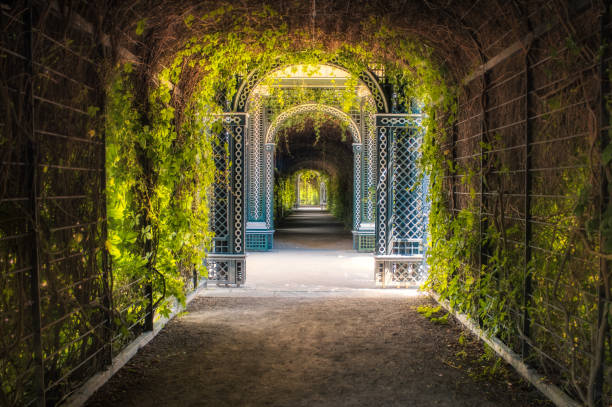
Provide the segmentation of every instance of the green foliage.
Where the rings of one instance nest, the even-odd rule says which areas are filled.
[[[431,318],[433,314],[436,314],[441,311],[442,307],[440,306],[432,307],[434,306],[418,306],[417,308],[417,312],[422,315],[429,319],[430,318]]]
[[[327,206],[329,211],[338,219],[342,221],[347,229],[352,228],[352,207],[353,203],[352,192],[352,182],[348,177],[353,175],[340,174],[337,176],[331,177],[327,184],[328,188],[328,202]]]
[[[303,170],[296,173],[299,180],[299,193],[300,205],[312,206],[321,204],[319,195],[320,191],[321,174],[315,170]]]
[[[431,306],[417,306],[417,312],[434,323],[443,325],[448,324],[449,313],[445,312],[442,312],[442,307],[440,306],[435,307]]]
[[[107,193],[108,235],[107,248],[111,256],[115,289],[119,291],[137,281],[153,281],[157,295],[162,292],[160,279],[151,270],[155,267],[164,277],[168,294],[184,302],[184,284],[194,267],[199,274],[204,274],[203,260],[211,235],[208,229],[208,208],[205,188],[211,183],[213,168],[211,162],[210,144],[205,135],[202,122],[197,119],[193,110],[186,110],[183,125],[178,130],[174,123],[175,111],[169,104],[169,88],[162,86],[152,91],[149,97],[150,112],[146,114],[138,112],[129,79],[130,67],[126,66],[115,78],[109,87],[107,111]],[[144,298],[128,315],[125,323],[133,322],[129,318],[137,318],[144,302]],[[162,316],[169,313],[168,304],[164,303],[160,309]]]
[[[291,212],[296,202],[296,177],[294,173],[292,176],[284,177],[276,177],[274,189],[275,203],[274,209],[275,217],[275,222],[279,222],[281,220]]]
[[[141,36],[144,32],[146,27],[146,19],[142,19],[138,21],[135,31],[135,33],[137,36]]]
[[[484,351],[478,359],[478,369],[470,369],[469,374],[472,378],[479,380],[503,379],[507,379],[510,374],[508,367],[502,358],[498,356],[490,346],[484,344]]]
[[[154,267],[165,276],[169,294],[184,300],[184,282],[193,267],[201,274],[205,272],[202,263],[211,235],[208,229],[207,193],[214,173],[207,134],[215,131],[216,114],[228,110],[241,79],[256,68],[265,73],[281,67],[300,65],[313,67],[333,61],[341,64],[351,75],[343,90],[332,92],[299,87],[292,92],[271,86],[269,106],[276,112],[301,103],[312,102],[335,106],[346,112],[359,108],[356,93],[359,75],[373,60],[385,66],[386,75],[400,93],[400,103],[416,98],[431,107],[448,100],[442,72],[432,65],[427,47],[412,41],[383,22],[369,21],[366,31],[373,35],[351,44],[343,44],[328,50],[323,44],[311,41],[308,32],[291,31],[273,7],[254,8],[250,14],[235,10],[231,5],[225,5],[200,16],[187,15],[184,19],[185,28],[195,33],[149,83],[157,84],[143,96],[148,100],[136,100],[132,86],[133,67],[127,64],[113,80],[109,88],[107,144],[109,235],[107,246],[112,258],[116,287],[126,286],[140,279],[153,281],[156,295],[161,292],[160,281],[151,271]],[[351,173],[346,177],[327,178],[329,209],[350,228],[352,215]],[[294,181],[288,178],[277,183],[276,211],[289,211],[295,199]],[[380,50],[392,45],[398,57],[393,61],[371,50]],[[211,23],[223,22],[228,32],[206,30]],[[314,114],[315,132],[330,116]],[[136,34],[143,35],[146,29],[146,20],[137,23]],[[298,125],[302,117],[297,117],[287,125]],[[262,85],[271,85],[273,81],[269,76]],[[346,129],[346,124],[341,119],[337,124]],[[141,303],[130,310],[134,315]],[[198,80],[186,80],[188,75]]]

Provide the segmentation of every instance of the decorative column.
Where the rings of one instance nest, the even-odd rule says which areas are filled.
[[[262,209],[262,204],[266,192],[262,190],[265,182],[265,163],[263,160],[263,145],[264,132],[265,110],[263,106],[262,99],[259,95],[254,95],[249,103],[251,107],[250,110],[252,113],[249,118],[248,129],[248,141],[247,148],[248,156],[247,171],[248,169],[247,196],[248,223],[262,221],[265,217],[264,211],[265,205]],[[247,223],[247,230],[251,226]]]
[[[264,143],[266,124],[266,110],[260,96],[254,96],[250,102],[253,115],[249,117],[248,130],[249,137],[248,152],[248,170],[247,187],[248,217],[246,227],[246,250],[251,251],[267,251],[273,247],[272,239],[273,233],[273,213],[274,183],[273,179],[274,171],[274,144]]]
[[[237,285],[244,284],[246,279],[245,260],[245,229],[246,217],[245,184],[246,173],[245,156],[245,141],[247,113],[229,113],[218,116],[222,122],[223,128],[220,133],[212,136],[215,173],[211,214],[211,229],[215,234],[212,251],[207,256],[208,281],[226,285],[233,284]]]
[[[394,115],[377,115],[376,119],[377,149],[377,173],[378,179],[376,195],[377,207],[375,233],[375,256],[383,256],[387,254],[388,242],[388,213],[389,209],[388,205],[389,189],[388,175],[390,166],[388,162],[389,150],[390,133],[394,130],[392,126],[388,125],[389,121]],[[377,275],[376,281],[379,282],[379,276]]]
[[[354,194],[353,199],[354,203],[353,208],[353,231],[354,233],[359,230],[361,220],[362,188],[362,156],[363,148],[361,143],[353,143],[354,163]]]
[[[265,215],[266,227],[268,230],[272,230],[274,226],[273,214],[274,206],[274,167],[275,169],[274,161],[275,143],[266,143],[264,155],[265,155],[265,189],[266,187],[265,202],[266,211]]]
[[[362,112],[362,137],[360,179],[360,183],[357,187],[360,189],[359,210],[359,222],[358,229],[353,230],[353,245],[354,249],[360,252],[374,252],[375,242],[375,219],[376,197],[372,192],[376,185],[376,132],[374,106],[370,106]],[[369,100],[368,105],[373,102]]]
[[[363,211],[362,224],[363,229],[363,223],[368,223],[368,229],[373,229],[375,218],[376,196],[370,192],[376,188],[376,132],[374,108],[367,109],[367,114],[362,119],[364,130],[363,134],[364,154],[364,203],[365,207]],[[368,246],[373,252],[373,240],[372,244]],[[373,230],[371,232],[373,239]]]
[[[426,177],[421,179],[417,163],[421,155],[422,130],[420,124],[421,114],[378,114],[376,118],[378,183],[376,195],[378,208],[376,216],[375,239],[375,279],[378,286],[385,287],[401,287],[418,286],[425,277],[424,244],[427,220],[426,191]]]

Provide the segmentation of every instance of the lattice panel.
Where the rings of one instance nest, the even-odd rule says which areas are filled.
[[[420,156],[421,138],[416,129],[399,129],[395,131],[392,149],[392,163],[393,167],[392,176],[392,222],[391,226],[394,239],[423,239],[425,230],[423,221],[424,203],[423,185],[419,181],[420,174],[417,163]]]
[[[232,237],[233,242],[232,253],[239,254],[244,254],[246,213],[245,206],[245,180],[246,176],[245,157],[245,141],[246,115],[227,115],[224,120],[231,136],[230,152],[232,160],[230,185],[232,194],[232,201],[230,205],[233,219],[232,230],[233,234]]]
[[[225,261],[219,261],[211,260],[207,262],[208,274],[208,281],[229,282],[230,278],[229,277],[229,263]]]
[[[245,159],[245,140],[246,114],[237,115],[223,115],[219,117],[223,125],[223,130],[218,134],[210,136],[213,140],[212,145],[215,168],[214,184],[212,189],[211,228],[215,234],[212,253],[244,254],[245,214],[245,178],[246,174]]]
[[[353,144],[354,164],[354,198],[353,228],[358,230],[361,220],[360,213],[361,215],[362,197],[362,189],[361,191],[363,175],[362,168],[362,156],[363,146],[360,144]]]
[[[373,235],[360,235],[357,237],[358,241],[357,247],[356,249],[361,252],[371,252],[374,250],[375,246],[375,236]]]
[[[362,139],[365,151],[364,158],[364,204],[362,207],[362,221],[368,223],[374,222],[375,208],[375,196],[371,192],[376,186],[376,130],[374,112],[375,110],[373,98],[367,98],[365,109],[362,113],[364,115]]]
[[[274,195],[274,156],[275,144],[269,143],[265,145],[265,191],[266,189],[265,198],[265,209],[266,207],[265,215],[266,227],[269,229],[273,228],[273,215],[274,207],[273,203]]]
[[[426,233],[428,209],[426,198],[427,178],[423,177],[418,166],[422,141],[422,132],[419,126],[420,116],[409,117],[405,115],[378,115],[376,124],[378,129],[378,175],[379,179],[377,194],[378,206],[376,254],[380,256],[390,254],[406,256],[422,255]]]
[[[215,174],[213,187],[213,195],[210,219],[211,230],[215,235],[213,252],[220,253],[224,253],[228,251],[227,238],[229,234],[229,173],[228,169],[229,155],[228,143],[229,135],[227,131],[223,131],[213,140],[213,156],[215,167]]]
[[[248,233],[246,236],[246,240],[247,250],[252,251],[265,251],[269,250],[273,248],[273,237],[271,233]]]
[[[265,120],[265,111],[261,97],[254,95],[249,102],[249,111],[252,118],[248,131],[249,140],[247,148],[247,153],[249,158],[248,167],[248,182],[247,186],[248,196],[248,221],[259,221],[263,218],[262,213],[263,189],[262,185],[264,166],[262,159],[265,128],[264,124]]]
[[[215,283],[218,285],[235,285],[239,286],[245,283],[246,276],[245,269],[245,261],[244,257],[228,256],[229,257],[217,256],[207,258],[208,283]]]
[[[423,242],[421,239],[417,240],[401,240],[397,239],[392,242],[392,247],[391,252],[394,254],[408,256],[423,255]]]
[[[388,156],[387,149],[389,133],[389,128],[385,126],[380,126],[378,133],[378,175],[377,198],[378,209],[377,213],[376,232],[375,242],[376,246],[375,250],[377,255],[382,255],[386,254],[387,242],[387,231],[388,209],[387,205],[388,199]]]

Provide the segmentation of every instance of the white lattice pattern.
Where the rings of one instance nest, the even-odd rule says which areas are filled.
[[[265,169],[266,175],[266,197],[265,201],[266,205],[266,227],[270,230],[273,226],[273,210],[274,178],[273,180],[274,172],[274,154],[275,144],[269,143],[265,145],[265,155],[266,165]]]
[[[378,144],[378,156],[379,178],[377,191],[378,217],[378,230],[376,250],[378,254],[382,255],[386,253],[387,232],[386,234],[387,216],[387,161],[387,149],[388,131],[387,127],[382,127],[379,129]]]
[[[374,222],[375,206],[375,196],[370,193],[376,186],[376,180],[375,176],[376,166],[376,132],[374,111],[375,111],[373,98],[369,97],[366,100],[366,106],[364,124],[364,131],[363,135],[365,148],[365,183],[364,188],[365,200],[363,221],[369,223]]]
[[[361,201],[362,194],[361,190],[362,180],[362,144],[353,144],[354,164],[354,195],[353,226],[354,230],[358,229],[361,222]]]
[[[276,118],[268,128],[265,139],[266,143],[274,143],[276,134],[283,122],[294,115],[312,112],[322,112],[339,118],[347,123],[352,136],[355,143],[361,143],[361,137],[359,129],[353,119],[341,110],[331,106],[315,103],[302,104],[286,110],[276,117]]]
[[[264,129],[264,117],[265,113],[262,98],[258,95],[253,95],[249,102],[249,109],[252,120],[248,128],[249,141],[247,147],[249,160],[248,165],[248,218],[252,221],[260,220],[262,207],[260,206],[262,194],[261,186],[262,172],[262,159],[261,161]]]
[[[243,157],[244,127],[240,126],[236,126],[234,129],[234,177],[233,181],[234,193],[234,252],[239,253],[243,253],[243,236],[244,232],[243,225],[244,220],[243,217],[243,170]]]

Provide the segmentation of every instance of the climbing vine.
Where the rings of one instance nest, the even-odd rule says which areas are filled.
[[[274,195],[275,199],[274,212],[274,218],[276,223],[280,222],[285,217],[291,213],[296,203],[297,196],[296,193],[296,174],[292,174],[284,177],[280,176],[275,177]]]
[[[180,128],[174,125],[175,110],[165,104],[170,96],[166,88],[160,87],[149,94],[150,114],[138,112],[133,90],[130,85],[131,65],[126,65],[115,77],[108,91],[107,122],[107,205],[109,229],[107,247],[112,258],[115,283],[117,288],[130,287],[137,288],[149,283],[155,284],[155,293],[165,292],[184,302],[185,296],[184,285],[194,271],[204,276],[203,258],[211,237],[208,227],[208,207],[206,189],[211,183],[213,170],[209,143],[205,135],[203,125],[193,110],[187,110]],[[141,297],[141,304],[131,304],[132,310],[117,318],[129,318],[121,322],[129,326],[136,322],[128,319],[139,318],[138,311],[144,307],[145,298]],[[161,315],[169,312],[168,304],[162,302]]]

